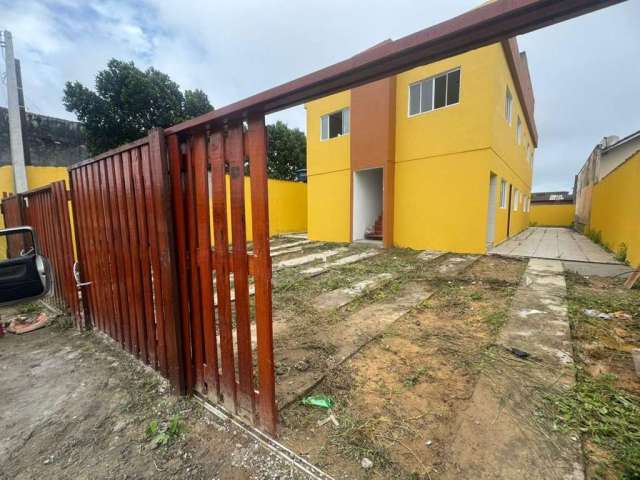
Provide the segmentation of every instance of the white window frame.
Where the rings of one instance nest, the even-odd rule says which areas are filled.
[[[520,197],[520,193],[518,189],[514,189],[514,201],[513,210],[514,212],[518,211],[519,207]]]
[[[440,110],[460,104],[462,88],[462,70],[460,65],[451,69],[437,74],[426,77],[414,82],[410,83],[407,88],[407,117],[411,118],[438,110]],[[455,71],[460,71],[458,100],[456,103],[446,104],[442,107],[435,108],[435,80],[437,77],[446,76]],[[427,111],[411,114],[411,87],[430,79],[434,81],[431,93],[432,97],[431,101],[432,109]],[[448,81],[447,79],[445,93],[445,103],[448,96]],[[422,108],[422,87],[420,87],[420,95],[419,104]]]
[[[517,116],[516,131],[516,140],[518,145],[521,145],[522,141],[522,122],[519,115]]]
[[[507,86],[506,90],[505,101],[505,117],[509,126],[511,126],[512,122],[513,112],[513,97],[511,92],[508,86]]]
[[[344,107],[344,108],[337,110],[321,115],[320,120],[320,141],[326,141],[341,137],[350,133],[350,107]],[[329,122],[329,117],[341,111],[342,119],[342,133],[334,137],[330,137],[330,126],[328,123],[327,127],[328,129],[326,138],[323,137],[323,119],[327,117],[327,122]],[[346,116],[346,122],[344,121]]]
[[[502,209],[506,209],[507,207],[507,183],[505,179],[501,179],[500,192],[500,208]]]

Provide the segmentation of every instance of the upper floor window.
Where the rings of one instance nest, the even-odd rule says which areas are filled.
[[[460,68],[449,72],[425,79],[421,81],[414,83],[409,86],[409,116],[415,115],[458,103],[460,94]]]
[[[511,125],[512,119],[512,114],[513,98],[509,88],[507,87],[506,91],[505,104],[505,117],[509,125]]]
[[[349,133],[349,107],[341,110],[321,116],[321,140],[325,140],[343,135]]]
[[[519,116],[517,117],[516,130],[516,140],[518,145],[520,145],[522,141],[522,123]]]
[[[507,195],[507,184],[506,180],[502,179],[501,181],[500,196],[500,208],[506,209]]]

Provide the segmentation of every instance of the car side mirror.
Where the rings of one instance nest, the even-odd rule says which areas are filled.
[[[51,291],[53,279],[50,261],[41,252],[35,231],[31,227],[24,226],[14,228],[0,229],[0,307],[25,302],[36,300],[45,296]]]

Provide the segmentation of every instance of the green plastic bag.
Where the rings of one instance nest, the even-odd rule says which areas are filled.
[[[328,409],[332,408],[334,402],[333,398],[327,395],[313,395],[305,397],[302,401],[303,405],[320,407],[321,408]]]

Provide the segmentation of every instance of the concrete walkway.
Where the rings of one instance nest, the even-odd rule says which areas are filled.
[[[494,248],[490,253],[519,257],[527,257],[596,263],[603,263],[620,264],[612,254],[593,242],[585,236],[567,228],[531,227]]]
[[[499,347],[484,367],[471,400],[471,405],[461,416],[452,448],[453,462],[464,475],[457,475],[451,478],[471,478],[470,472],[478,479],[584,480],[580,443],[577,436],[556,432],[538,422],[537,415],[544,394],[570,388],[575,382],[569,323],[567,315],[566,292],[562,261],[531,259],[511,305],[507,321],[497,340]],[[511,354],[511,348],[515,350],[523,359]]]

